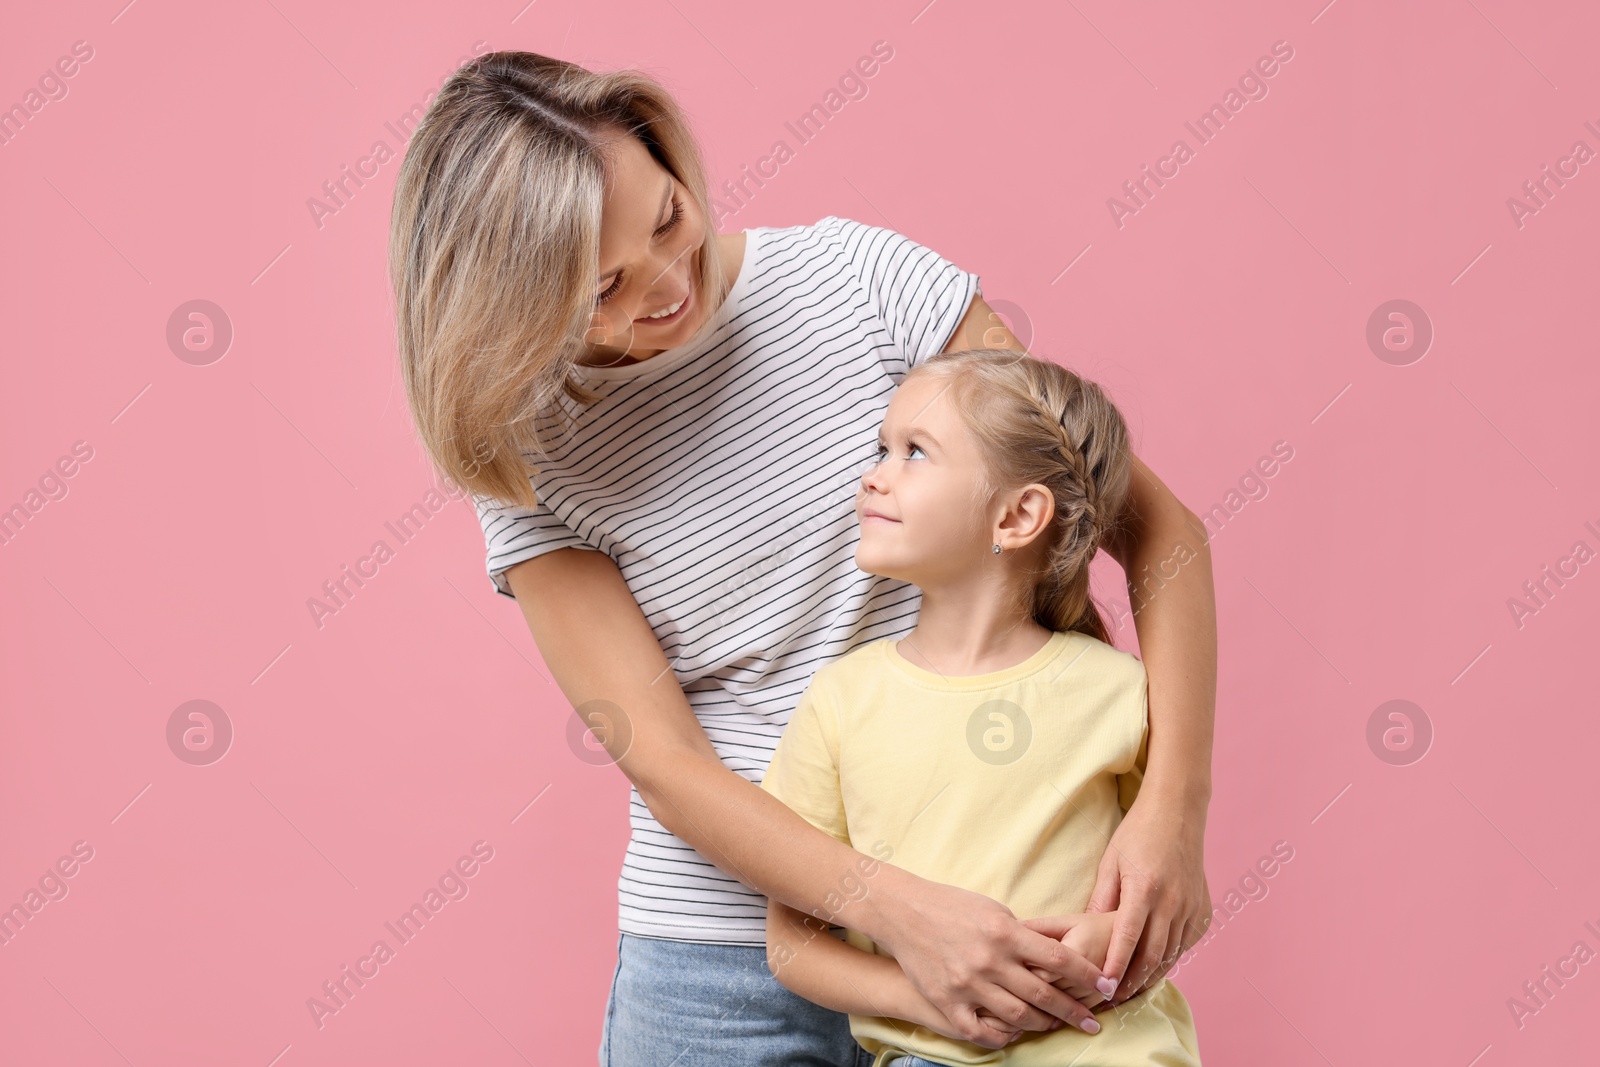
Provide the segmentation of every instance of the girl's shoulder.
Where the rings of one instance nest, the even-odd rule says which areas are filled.
[[[1077,631],[1067,631],[1070,645],[1063,650],[1064,657],[1080,664],[1096,676],[1114,683],[1142,685],[1147,681],[1143,660],[1131,652],[1120,649],[1091,635]]]
[[[811,699],[832,705],[837,709],[842,708],[850,696],[860,697],[875,679],[882,679],[888,666],[886,648],[896,639],[884,638],[859,645],[837,658],[826,662],[815,668],[807,685],[807,691]]]
[[[1142,659],[1133,653],[1119,648],[1089,634],[1078,631],[1067,631],[1066,635],[1077,643],[1078,648],[1083,649],[1083,654],[1095,657],[1097,661],[1109,666],[1114,665],[1124,670],[1143,670]]]
[[[895,638],[881,638],[858,646],[841,656],[823,664],[814,671],[812,681],[833,685],[863,674],[881,670],[884,663],[887,647],[894,643]]]

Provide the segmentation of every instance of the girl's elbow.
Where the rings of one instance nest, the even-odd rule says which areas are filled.
[[[780,984],[791,991],[796,991],[792,983],[794,976],[793,965],[796,959],[797,951],[793,935],[792,922],[800,915],[782,903],[769,898],[766,931],[766,958],[769,971]]]
[[[787,969],[793,958],[793,951],[787,944],[775,939],[769,931],[766,949],[766,960],[770,974],[786,989],[790,988]]]

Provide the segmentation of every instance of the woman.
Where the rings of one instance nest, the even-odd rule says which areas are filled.
[[[413,136],[396,182],[390,261],[404,379],[417,430],[434,463],[476,497],[495,588],[516,598],[557,683],[632,783],[632,836],[619,885],[619,959],[605,1018],[601,1064],[769,1062],[857,1063],[846,1016],[811,1004],[778,985],[764,961],[766,897],[866,934],[897,957],[908,977],[964,1038],[997,1049],[1009,1035],[984,1018],[1035,1031],[1069,1023],[1094,1031],[1093,1013],[1029,970],[1036,966],[1084,987],[1111,978],[1118,1004],[1155,981],[1204,930],[1211,910],[1201,863],[1214,703],[1215,631],[1209,560],[1202,524],[1137,460],[1124,537],[1109,549],[1127,573],[1150,687],[1150,747],[1144,787],[1108,847],[1088,910],[1120,912],[1104,974],[1063,943],[1060,917],[1017,917],[992,899],[881,864],[815,829],[757,786],[783,727],[816,668],[868,642],[909,632],[918,612],[917,588],[854,567],[854,483],[876,455],[876,434],[895,384],[922,355],[967,347],[1022,348],[982,301],[976,277],[899,234],[831,216],[811,225],[716,234],[699,155],[680,108],[660,85],[634,72],[599,73],[527,52],[479,56],[444,85]]]

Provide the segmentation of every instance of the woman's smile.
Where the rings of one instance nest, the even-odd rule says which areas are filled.
[[[671,314],[658,316],[648,315],[633,321],[639,325],[662,326],[675,324],[682,319],[693,305],[694,289],[691,279],[690,289]]]

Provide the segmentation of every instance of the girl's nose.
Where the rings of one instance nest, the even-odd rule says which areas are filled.
[[[883,461],[880,456],[876,456],[868,461],[860,479],[862,487],[881,491],[883,487]]]

